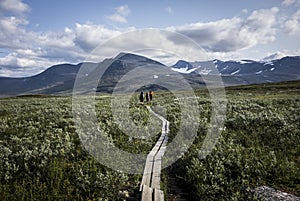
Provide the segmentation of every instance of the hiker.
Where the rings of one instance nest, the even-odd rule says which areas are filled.
[[[149,91],[149,100],[152,101],[153,95],[153,91]]]
[[[141,103],[145,102],[144,101],[144,95],[143,90],[140,94],[139,98]]]
[[[149,102],[149,95],[148,91],[145,95],[146,99],[146,102]]]

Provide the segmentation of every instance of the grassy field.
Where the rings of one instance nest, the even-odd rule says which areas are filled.
[[[171,193],[172,186],[168,186],[168,183],[176,184],[185,191],[186,199],[191,200],[254,200],[255,196],[252,193],[251,189],[263,185],[269,186],[300,196],[300,144],[300,82],[288,82],[283,83],[260,85],[256,85],[226,88],[226,92],[228,101],[227,118],[224,130],[214,150],[209,156],[202,160],[198,157],[206,131],[208,123],[204,121],[199,125],[202,125],[198,132],[198,136],[194,143],[189,149],[188,153],[173,165],[164,171],[166,187],[164,191]],[[197,94],[201,108],[208,108],[201,116],[206,120],[209,116],[209,108],[210,102],[206,91],[199,90]],[[170,121],[175,121],[171,117]],[[169,199],[173,198],[169,195]]]
[[[226,88],[228,102],[225,128],[213,152],[203,160],[198,157],[207,129],[211,108],[209,94],[204,90],[196,90],[200,109],[200,126],[195,141],[184,156],[174,164],[163,171],[163,187],[168,200],[172,198],[168,195],[171,188],[169,180],[173,179],[183,191],[191,195],[185,199],[195,200],[254,200],[250,189],[262,185],[267,185],[300,196],[300,82],[289,82],[277,84],[257,85]],[[135,200],[138,192],[141,175],[127,174],[107,168],[92,158],[84,148],[76,132],[72,114],[72,97],[38,96],[23,96],[0,99],[0,200]],[[150,139],[144,140],[130,137],[123,133],[113,121],[110,105],[110,96],[103,96],[99,95],[96,99],[96,107],[98,120],[113,143],[121,149],[134,153],[148,153],[155,142],[160,133]],[[152,107],[160,105],[166,109],[166,116],[170,123],[170,141],[174,138],[178,130],[180,110],[178,103],[170,93],[164,92],[156,92]],[[138,99],[138,94],[130,106],[130,115],[137,124],[144,124],[149,118],[149,113],[145,107],[136,103]]]

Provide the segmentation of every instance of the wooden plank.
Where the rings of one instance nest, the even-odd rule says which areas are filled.
[[[143,187],[143,185],[151,186],[150,185],[152,174],[153,165],[154,155],[152,154],[148,154],[146,161],[146,162],[143,174],[142,181],[140,187],[140,191],[142,191]]]
[[[160,188],[160,183],[161,167],[161,155],[157,155],[155,158],[154,166],[153,167],[153,171],[151,183],[151,188],[161,189]]]
[[[162,146],[160,149],[159,153],[161,156],[162,158],[164,154],[166,149],[166,146]]]
[[[164,201],[164,192],[158,189],[154,189],[154,201]]]
[[[164,154],[166,147],[164,146],[159,148],[161,149],[159,150],[154,158],[153,172],[151,184],[151,188],[160,189],[161,173],[161,163],[162,157]]]
[[[140,188],[140,191],[142,191],[142,201],[149,201],[154,199],[156,201],[163,201],[164,199],[164,195],[163,191],[160,190],[161,170],[162,156],[164,155],[166,148],[167,140],[168,142],[169,123],[165,118],[156,113],[152,111],[150,107],[147,107],[150,112],[152,113],[162,121],[162,133],[158,140],[148,155],[146,161],[144,172]]]
[[[152,201],[153,199],[153,191],[149,186],[145,185],[143,185],[142,200],[143,201]]]

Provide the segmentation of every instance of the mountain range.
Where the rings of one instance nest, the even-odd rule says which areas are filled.
[[[205,87],[205,83],[202,77],[210,77],[212,81],[216,75],[220,75],[225,86],[241,85],[265,83],[287,81],[300,79],[300,56],[284,57],[280,59],[261,61],[246,60],[234,61],[223,61],[219,60],[207,61],[196,61],[192,62],[180,60],[172,66],[167,66],[159,62],[146,57],[129,53],[120,53],[117,57],[97,63],[86,62],[75,65],[69,64],[61,64],[50,67],[41,73],[30,77],[18,78],[0,77],[0,95],[1,97],[25,94],[71,94],[73,89],[74,84],[76,77],[80,82],[89,84],[90,80],[97,80],[96,87],[97,92],[102,92],[111,93],[114,89],[120,79],[129,72],[134,75],[134,69],[138,67],[145,67],[152,70],[153,75],[153,79],[159,79],[163,77],[160,73],[159,77],[155,72],[160,70],[164,68],[164,72],[169,72],[165,76],[174,80],[178,79],[180,74],[193,88],[201,87]],[[155,84],[146,86],[153,90],[163,89],[165,88]],[[100,79],[96,77],[103,68],[107,68]],[[134,79],[143,79],[143,73],[139,73]],[[91,83],[94,87],[96,83]],[[89,88],[91,91],[96,89]],[[214,68],[211,67],[213,63]]]

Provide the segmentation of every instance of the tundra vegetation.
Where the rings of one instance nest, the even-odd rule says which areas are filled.
[[[162,184],[167,200],[170,187],[169,178],[174,179],[180,188],[190,196],[185,199],[194,200],[248,200],[256,199],[250,190],[263,184],[278,189],[300,196],[300,90],[300,82],[295,82],[277,84],[231,87],[226,89],[227,97],[227,112],[225,125],[214,150],[204,159],[199,159],[199,152],[206,135],[209,124],[211,112],[211,101],[207,90],[196,90],[197,99],[199,104],[200,118],[198,133],[193,143],[179,160],[164,170]],[[137,195],[142,176],[138,174],[129,174],[111,169],[101,164],[88,153],[82,144],[76,131],[72,111],[72,97],[35,95],[6,98],[0,99],[0,200],[126,200]],[[111,95],[100,95],[96,97],[96,112],[99,123],[112,143],[120,149],[133,153],[148,153],[161,133],[146,139],[131,137],[122,132],[113,120],[111,109]],[[156,108],[163,107],[164,114],[170,122],[170,143],[177,133],[181,122],[178,100],[169,92],[156,92],[151,107]],[[130,118],[134,121],[128,121],[128,128],[134,124],[146,125],[150,114],[144,106],[138,103],[138,93],[131,100],[129,108]],[[189,98],[189,92],[181,92],[186,93],[185,97]],[[192,117],[186,117],[186,121],[192,120]],[[160,129],[160,120],[156,124]]]

